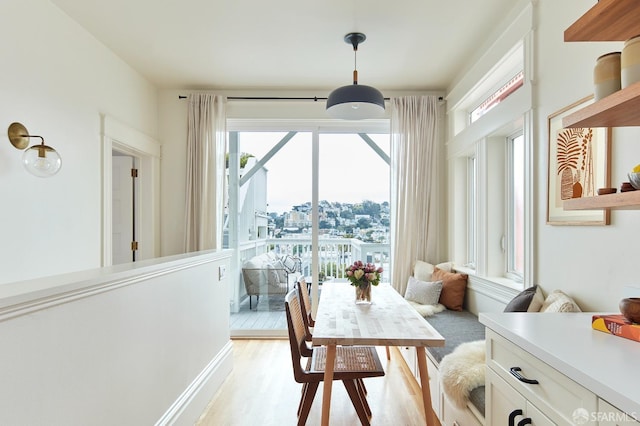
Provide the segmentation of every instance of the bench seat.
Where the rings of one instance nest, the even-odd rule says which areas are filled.
[[[467,311],[456,311],[446,310],[425,319],[445,338],[445,346],[441,347],[426,347],[427,351],[435,366],[438,367],[442,359],[453,351],[458,346],[463,343],[485,339],[485,327],[478,321],[478,317],[472,313]],[[485,398],[484,385],[475,389],[470,393],[469,401],[484,417],[485,411]]]

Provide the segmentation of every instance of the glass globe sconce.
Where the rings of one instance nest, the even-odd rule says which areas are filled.
[[[30,135],[24,125],[15,121],[8,127],[8,137],[12,145],[16,148],[21,150],[25,150],[22,158],[22,162],[27,171],[37,177],[50,177],[56,174],[61,168],[61,158],[57,151],[50,146],[46,145],[42,136]],[[30,138],[39,138],[41,143],[28,147]]]

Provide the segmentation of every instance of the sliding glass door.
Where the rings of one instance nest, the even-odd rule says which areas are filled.
[[[303,276],[315,306],[321,286],[333,280],[343,278],[345,265],[357,259],[379,263],[389,277],[389,132],[365,133],[337,131],[316,128],[265,130],[241,129],[229,132],[229,152],[227,157],[228,199],[225,222],[225,247],[233,249],[236,253],[229,292],[231,311],[230,325],[232,336],[261,337],[286,335],[286,321],[284,313],[284,295]]]

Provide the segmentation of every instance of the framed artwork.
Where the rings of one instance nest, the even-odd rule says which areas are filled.
[[[547,224],[556,225],[609,225],[609,209],[572,211],[565,211],[562,206],[565,199],[597,196],[597,189],[610,186],[610,144],[611,132],[610,128],[563,128],[561,119],[593,102],[593,96],[589,96],[556,112],[548,117],[548,189]]]

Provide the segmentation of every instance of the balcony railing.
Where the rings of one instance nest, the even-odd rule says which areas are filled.
[[[319,238],[318,247],[319,271],[320,281],[333,278],[345,278],[345,268],[357,260],[368,262],[383,267],[382,281],[389,281],[390,273],[390,245],[386,243],[365,243],[358,239],[336,238]],[[288,255],[298,257],[301,261],[301,273],[306,276],[312,276],[312,246],[310,237],[303,237],[299,238],[291,238],[255,240],[243,243],[240,248],[240,264],[255,255],[269,251],[273,251],[280,256]]]

